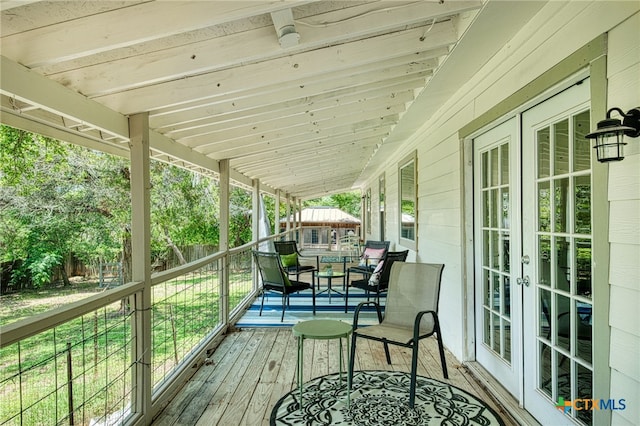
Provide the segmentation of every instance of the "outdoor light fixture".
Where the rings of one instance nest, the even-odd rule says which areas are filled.
[[[295,46],[299,44],[300,35],[297,33],[291,8],[271,12],[272,19],[280,45],[284,50]]]
[[[595,147],[598,161],[602,162],[619,161],[624,159],[623,147],[627,144],[624,141],[624,135],[634,138],[640,137],[640,107],[629,110],[626,114],[619,108],[615,107],[608,110],[605,119],[598,122],[596,130],[586,135],[587,139],[595,139]],[[611,114],[615,111],[624,118],[622,119],[611,118]]]

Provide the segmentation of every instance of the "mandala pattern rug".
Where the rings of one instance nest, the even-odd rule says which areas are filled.
[[[417,376],[415,408],[411,410],[408,405],[410,377],[409,373],[380,371],[356,371],[354,375],[351,396],[351,407],[347,405],[346,373],[340,381],[338,373],[314,379],[304,384],[303,409],[300,410],[299,392],[297,388],[288,393],[277,402],[271,414],[270,424],[275,426],[296,425],[356,425],[360,426],[379,425],[504,425],[502,419],[489,407],[476,397],[454,386],[433,379]]]

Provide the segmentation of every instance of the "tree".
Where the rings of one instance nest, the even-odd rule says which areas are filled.
[[[219,193],[217,185],[210,179],[196,173],[153,160],[151,170],[152,189],[151,194],[152,233],[155,243],[155,256],[161,256],[167,247],[171,249],[182,264],[187,263],[179,247],[200,244],[216,244],[219,240]]]
[[[92,257],[89,252],[112,253],[119,244],[113,234],[112,222],[114,215],[107,201],[106,192],[111,191],[112,185],[105,185],[101,176],[105,172],[99,159],[89,158],[82,148],[13,128],[2,126],[0,133],[0,245],[2,249],[2,261],[12,261],[21,260],[20,266],[14,271],[12,281],[22,288],[28,285],[41,286],[49,283],[54,270],[59,267],[64,280],[68,285],[65,269],[60,268],[71,252],[77,253],[80,257]],[[93,239],[86,238],[91,234],[101,236]]]
[[[352,191],[350,192],[341,193],[323,197],[317,199],[309,200],[303,203],[304,207],[313,206],[329,206],[338,208],[356,217],[360,217],[361,205],[361,196],[359,191]]]

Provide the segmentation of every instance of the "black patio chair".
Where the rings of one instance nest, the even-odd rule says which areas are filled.
[[[283,320],[286,308],[289,304],[289,295],[301,291],[311,289],[312,293],[313,314],[315,315],[316,311],[315,298],[315,287],[311,284],[289,279],[280,262],[280,257],[277,253],[254,251],[253,255],[260,274],[262,285],[261,289],[262,297],[261,305],[259,315],[262,315],[265,294],[267,291],[280,293],[282,297],[282,308],[281,323]]]
[[[314,274],[319,270],[319,256],[310,256],[304,255],[299,252],[295,241],[274,241],[274,246],[276,251],[280,256],[283,267],[287,274],[288,275],[296,275],[296,280],[300,280],[299,276],[303,273],[308,273],[310,272]],[[303,264],[300,261],[301,258],[315,259],[315,266],[311,265]]]
[[[384,260],[378,264],[378,268],[373,272],[370,277],[352,282],[347,284],[345,295],[345,313],[347,313],[349,292],[349,287],[359,288],[366,291],[368,301],[370,294],[374,293],[376,296],[376,302],[380,304],[380,294],[388,291],[389,279],[392,265],[396,262],[402,262],[406,261],[409,250],[398,252],[388,252]]]
[[[358,265],[352,266],[347,269],[347,274],[346,281],[348,286],[350,279],[350,273],[357,273],[363,276],[363,278],[368,278],[376,268],[379,262],[384,260],[390,245],[390,241],[381,241],[368,240],[365,243]]]

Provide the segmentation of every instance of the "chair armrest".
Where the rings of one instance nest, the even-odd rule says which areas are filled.
[[[354,318],[353,327],[354,331],[357,328],[360,311],[363,306],[368,305],[372,305],[376,307],[377,314],[379,322],[380,323],[381,323],[383,319],[382,317],[381,308],[379,304],[377,302],[373,301],[364,301],[359,303],[356,307],[354,311]]]
[[[319,271],[320,269],[320,259],[319,261],[320,256],[318,255],[304,255],[299,252],[297,252],[298,258],[315,258],[316,262],[316,267]]]
[[[414,336],[413,338],[415,343],[420,337],[427,337],[435,332],[439,333],[440,331],[439,322],[438,317],[436,312],[432,310],[425,311],[417,312],[414,324]],[[434,320],[434,324],[433,331],[423,336],[420,336],[420,324],[422,317],[426,314],[431,314]]]

